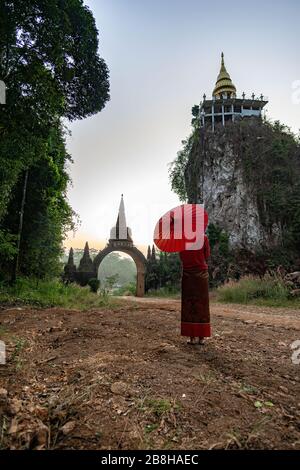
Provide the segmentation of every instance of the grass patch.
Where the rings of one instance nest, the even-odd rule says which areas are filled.
[[[227,440],[225,447],[224,445],[225,450],[231,449],[234,450],[238,449],[242,450],[246,450],[257,449],[262,442],[264,433],[271,420],[271,418],[267,416],[250,427],[249,432],[243,432],[237,429],[234,429],[230,432],[226,434]]]
[[[164,415],[177,411],[180,409],[180,405],[176,402],[173,400],[171,401],[167,399],[160,399],[146,398],[143,402],[141,408],[142,411],[152,414],[158,418],[160,418]]]
[[[170,286],[168,287],[163,287],[159,289],[155,290],[152,290],[145,293],[145,297],[149,297],[170,298],[180,298],[180,290],[174,287]],[[126,285],[125,285],[120,288],[112,290],[112,294],[115,296],[135,296],[136,294],[136,283],[131,283]]]
[[[14,348],[11,359],[14,364],[15,362],[16,370],[21,369],[22,365],[21,353],[26,346],[27,344],[26,340],[23,338],[16,338],[14,339],[15,343]]]
[[[199,382],[205,385],[210,385],[216,381],[216,377],[215,374],[209,371],[205,373],[201,373],[194,377],[199,381]]]
[[[159,434],[160,436],[164,435],[164,443],[162,447],[163,449],[174,448],[174,437],[178,442],[178,437],[180,433],[177,424],[177,419],[182,406],[176,399],[146,397],[139,402],[138,410],[141,414],[140,419],[141,422],[145,420],[144,429],[144,437],[143,448],[147,448],[151,449],[156,447],[155,435]]]
[[[260,306],[281,307],[292,307],[296,308],[300,306],[300,299],[292,299],[290,296],[289,290],[283,281],[281,277],[277,276],[265,275],[263,278],[248,276],[242,278],[238,281],[230,281],[217,289],[216,294],[216,300],[220,302],[244,304],[252,304]]]
[[[62,282],[56,279],[52,280],[39,280],[27,278],[20,278],[13,287],[3,283],[0,284],[0,304],[20,304],[31,305],[41,307],[60,307],[73,309],[85,310],[102,307],[107,307],[111,305],[113,301],[108,295],[99,295],[91,292],[90,287],[81,287],[75,284],[64,285]]]
[[[241,386],[240,391],[252,395],[257,395],[259,392],[259,390],[255,387],[251,385],[244,383]]]
[[[132,282],[121,287],[113,290],[112,292],[114,296],[135,296],[136,294],[136,283],[134,282]]]
[[[172,287],[162,287],[162,288],[155,290],[148,291],[145,296],[148,297],[152,297],[171,298],[180,298],[180,290],[176,288]]]
[[[150,433],[158,429],[159,425],[156,423],[153,423],[145,425],[144,430],[144,432],[148,434],[149,433]]]
[[[171,402],[169,400],[163,399],[155,400],[157,399],[148,399],[145,404],[151,411],[152,413],[158,417],[160,417],[164,414],[168,413],[171,410],[172,406]]]

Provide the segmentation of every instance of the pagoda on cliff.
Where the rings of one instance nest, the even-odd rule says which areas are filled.
[[[203,96],[203,100],[200,104],[199,112],[200,124],[201,127],[210,127],[213,131],[216,125],[221,124],[219,125],[225,126],[228,121],[233,122],[238,119],[253,117],[261,118],[263,109],[268,102],[267,98],[262,95],[256,97],[254,93],[250,97],[246,97],[245,92],[239,97],[237,94],[236,88],[232,81],[230,76],[225,67],[224,55],[222,52],[221,59],[221,67],[212,95],[212,99],[207,99],[205,93]]]

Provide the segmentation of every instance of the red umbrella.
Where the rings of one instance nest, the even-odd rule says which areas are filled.
[[[170,210],[160,218],[156,225],[154,233],[154,241],[156,245],[161,251],[168,252],[178,252],[186,250],[194,250],[202,248],[204,240],[204,235],[208,222],[208,215],[201,204],[185,204]]]

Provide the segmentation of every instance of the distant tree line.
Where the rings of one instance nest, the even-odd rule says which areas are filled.
[[[181,270],[181,265],[178,253],[169,253],[161,252],[157,253],[154,246],[152,246],[152,250],[148,245],[147,260],[146,285],[146,290],[157,290],[162,288],[166,288],[172,291],[178,290],[180,288]]]
[[[40,277],[57,274],[60,269],[59,261],[61,254],[62,242],[66,232],[74,227],[76,217],[66,198],[69,177],[66,166],[72,161],[66,150],[65,140],[66,130],[62,122],[81,119],[101,111],[109,98],[108,68],[98,53],[98,33],[93,15],[81,0],[13,0],[3,0],[0,5],[0,79],[5,82],[7,89],[6,104],[0,106],[0,277],[15,280],[17,273]]]

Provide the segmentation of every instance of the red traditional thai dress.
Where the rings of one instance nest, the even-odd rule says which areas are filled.
[[[180,252],[180,257],[182,264],[182,288],[181,311],[181,335],[193,337],[210,337],[211,333],[209,303],[209,299],[208,270],[207,261],[210,255],[210,249],[209,240],[205,234],[204,245],[200,250],[187,250]]]

